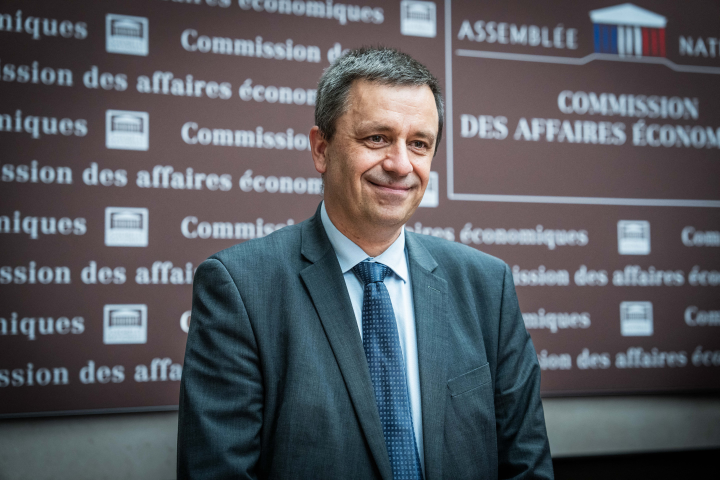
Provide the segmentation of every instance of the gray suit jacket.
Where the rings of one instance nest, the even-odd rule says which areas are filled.
[[[178,478],[389,479],[393,478],[364,351],[350,300],[337,258],[324,230],[318,210],[314,217],[300,224],[284,228],[264,238],[246,242],[217,253],[201,264],[195,275],[192,312],[181,385],[178,444]],[[406,236],[417,332],[426,479],[552,478],[553,473],[540,396],[540,373],[535,350],[523,324],[510,271],[503,262],[471,248],[440,239],[408,232]]]

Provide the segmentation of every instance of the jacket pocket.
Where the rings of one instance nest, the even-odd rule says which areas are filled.
[[[450,379],[447,383],[451,396],[454,397],[474,389],[491,381],[491,377],[489,363],[454,378]]]

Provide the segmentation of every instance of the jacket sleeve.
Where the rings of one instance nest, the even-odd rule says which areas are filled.
[[[506,264],[504,274],[498,342],[498,359],[495,390],[495,402],[498,449],[498,471],[500,479],[553,479],[553,470],[542,405],[540,397],[540,370],[532,340],[526,330],[519,307],[512,275]]]
[[[192,310],[180,390],[178,436],[177,475],[179,479],[195,479],[256,478],[256,467],[260,453],[260,435],[262,423],[263,387],[256,340],[239,291],[223,263],[216,259],[208,259],[200,265],[194,277]]]

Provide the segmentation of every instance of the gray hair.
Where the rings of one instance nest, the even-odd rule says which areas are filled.
[[[331,140],[335,132],[336,121],[346,111],[347,101],[352,84],[356,80],[364,80],[390,86],[428,86],[433,94],[438,114],[438,133],[435,148],[436,153],[442,136],[444,112],[444,107],[439,82],[426,67],[408,55],[395,49],[383,47],[363,47],[358,49],[350,50],[324,71],[318,85],[315,112],[315,123],[326,140]]]

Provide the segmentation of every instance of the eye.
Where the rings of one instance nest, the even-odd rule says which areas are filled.
[[[369,140],[374,143],[378,143],[382,142],[383,139],[381,135],[373,135],[369,137]]]
[[[412,147],[420,149],[424,149],[428,148],[428,146],[425,142],[417,140],[416,141],[412,141],[411,144]]]

